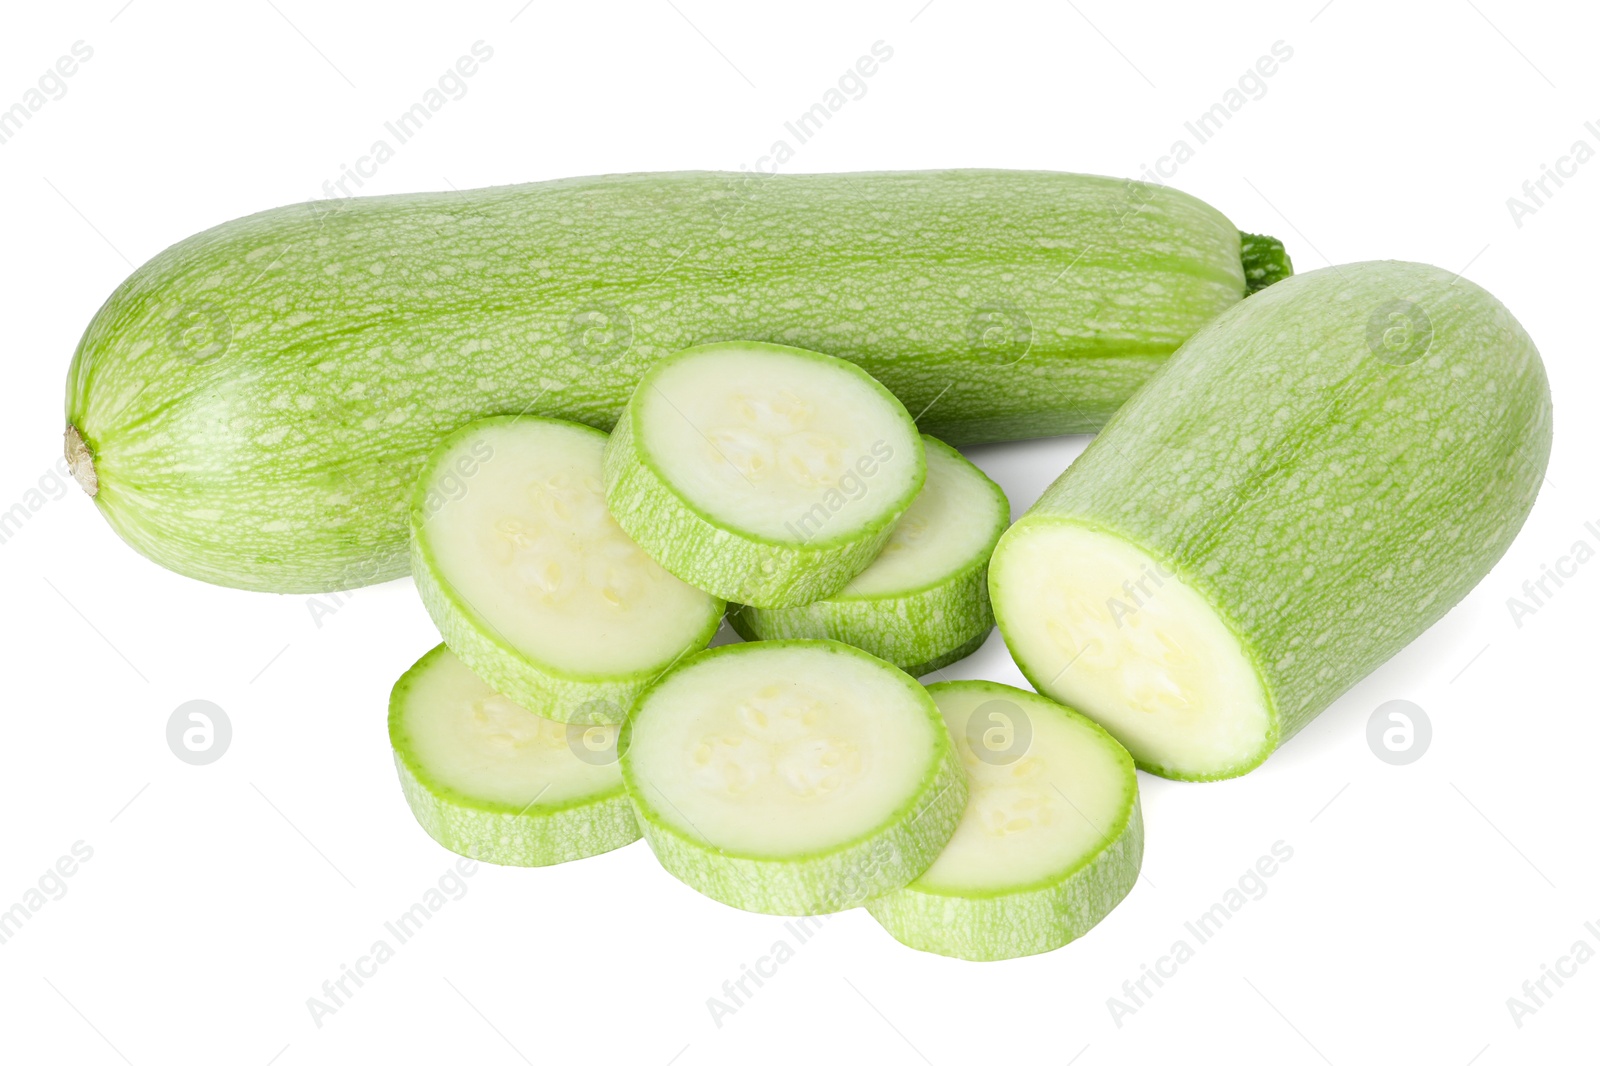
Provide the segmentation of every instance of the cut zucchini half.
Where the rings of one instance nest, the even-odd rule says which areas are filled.
[[[514,866],[549,866],[614,850],[641,836],[624,790],[616,757],[617,726],[564,724],[537,715],[496,693],[442,644],[427,653],[398,680],[391,695],[388,730],[402,789],[415,817],[427,833],[447,849],[481,861]]]
[[[924,488],[895,526],[889,540],[872,564],[833,596],[798,607],[773,609],[729,604],[728,621],[744,639],[828,638],[854,645],[918,677],[927,674],[976,651],[994,626],[986,579],[989,557],[1009,522],[1010,506],[1001,488],[953,448],[925,434],[923,440],[927,471]]]
[[[1520,530],[1544,481],[1552,439],[1550,386],[1536,346],[1503,303],[1457,274],[1422,263],[1354,262],[1282,280],[1225,311],[1193,336],[1000,540],[990,564],[991,597],[999,629],[1032,686],[1096,719],[1129,748],[1143,770],[1178,778],[1217,779],[1245,773],[1458,603],[1495,565]]]
[[[1215,607],[1196,589],[1149,554],[1121,537],[1055,518],[1031,518],[1017,524],[992,562],[990,577],[995,605],[1014,658],[1036,689],[1084,711],[1114,734],[1145,770],[1180,779],[1210,779],[1236,775],[1262,761],[1277,743],[1277,721],[1251,656]]]
[[[623,741],[623,777],[645,837],[666,871],[695,889],[730,906],[768,914],[805,915],[845,910],[908,883],[926,868],[953,833],[966,800],[966,782],[942,718],[927,692],[906,674],[859,650],[834,641],[773,641],[725,645],[692,656],[643,693],[632,712]]]
[[[431,456],[418,483],[411,508],[413,572],[422,598],[450,648],[498,692],[559,721],[622,723],[636,693],[681,656],[708,644],[718,627],[723,603],[666,572],[622,531],[605,507],[601,461],[607,435],[590,427],[553,419],[506,416],[473,422],[447,437]]]
[[[1142,862],[1143,828],[1133,759],[1105,730],[1084,716],[1036,694],[988,681],[953,681],[929,686],[967,771],[970,795],[958,829],[933,864],[910,885],[867,903],[867,909],[897,940],[917,949],[974,961],[1007,959],[1054,950],[1084,934],[1108,914],[1133,888]]]
[[[764,607],[796,606],[833,594],[871,563],[924,484],[923,444],[907,411],[889,391],[853,364],[827,355],[784,346],[741,342],[699,346],[658,362],[643,376],[605,449],[606,499],[620,526],[669,572],[719,597]]]

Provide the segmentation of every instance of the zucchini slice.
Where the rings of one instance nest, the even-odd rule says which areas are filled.
[[[917,949],[974,961],[1006,959],[1054,950],[1084,934],[1110,912],[1135,885],[1142,860],[1143,830],[1134,763],[1126,751],[1094,721],[1034,693],[987,681],[953,681],[929,686],[968,773],[969,791],[966,809],[954,834],[933,864],[910,885],[867,903],[867,909],[897,940]]]
[[[416,488],[411,509],[413,573],[425,603],[451,649],[497,691],[556,720],[620,723],[637,692],[678,658],[709,643],[718,626],[723,603],[666,572],[623,533],[605,508],[600,463],[607,435],[590,427],[552,419],[505,416],[473,422],[447,437],[433,453]]]
[[[421,657],[396,683],[390,699],[388,729],[402,788],[413,813],[426,832],[447,849],[482,861],[515,866],[545,866],[600,854],[626,845],[640,836],[623,788],[615,754],[618,726],[570,726],[538,715],[497,694],[442,644]]]
[[[770,914],[809,915],[848,909],[911,881],[930,864],[954,831],[966,799],[966,782],[943,721],[927,692],[908,675],[857,649],[832,641],[774,641],[726,645],[696,654],[646,690],[635,707],[623,739],[622,774],[645,838],[667,872],[699,891],[733,907]]]
[[[1187,343],[1000,541],[988,572],[995,614],[1012,654],[1035,688],[1096,718],[1151,772],[1181,779],[1224,779],[1247,771],[1450,609],[1489,571],[1515,537],[1539,492],[1551,445],[1550,388],[1536,347],[1508,310],[1489,293],[1451,272],[1412,262],[1349,263],[1283,280],[1224,313]]]
[[[873,563],[833,596],[798,607],[771,609],[729,604],[728,622],[744,639],[830,638],[859,647],[919,677],[975,652],[994,625],[986,581],[987,565],[995,545],[1010,521],[1009,504],[1001,488],[953,448],[927,435],[922,436],[928,474],[922,491],[896,524],[890,538]]]
[[[888,390],[850,362],[813,352],[771,344],[727,343],[694,347],[657,363],[644,376],[605,448],[606,499],[620,526],[670,573],[721,598],[767,607],[793,606],[831,595],[871,563],[925,482],[923,446],[910,415]]]

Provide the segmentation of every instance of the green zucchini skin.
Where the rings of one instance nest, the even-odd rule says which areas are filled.
[[[424,457],[441,436],[478,417],[529,412],[610,429],[644,370],[666,353],[717,340],[765,340],[849,358],[883,382],[931,433],[955,445],[1097,429],[1193,331],[1246,294],[1240,234],[1222,214],[1188,195],[1160,186],[1054,172],[956,171],[758,177],[704,172],[602,176],[462,192],[401,195],[293,205],[230,221],[166,249],[133,273],[90,321],[71,366],[66,405],[74,470],[120,536],[163,566],[218,584],[277,592],[318,592],[359,586],[405,573],[407,496]]]
[[[1499,300],[1470,281],[1433,266],[1382,260],[1300,274],[1253,296],[1199,331],[1001,540],[989,572],[998,625],[1015,653],[1007,593],[994,579],[1010,541],[1037,523],[1072,523],[1117,536],[1155,558],[1203,596],[1243,644],[1263,687],[1274,728],[1252,760],[1210,777],[1232,777],[1250,770],[1362,678],[1424,631],[1467,594],[1506,551],[1531,509],[1543,479],[1551,445],[1551,399],[1544,367],[1531,338]],[[1018,666],[1044,692],[1051,677],[1018,657]],[[1394,348],[1386,346],[1395,314],[1410,319]],[[1141,763],[1141,769],[1167,776],[1188,776]]]
[[[1143,855],[1144,829],[1139,798],[1133,797],[1126,823],[1113,841],[1068,875],[1027,889],[1000,892],[987,896],[945,895],[908,887],[867,902],[866,909],[896,940],[918,950],[971,961],[997,961],[1051,952],[1084,935],[1104,918],[1128,894],[1137,879]]]
[[[745,641],[801,639],[830,639],[856,646],[900,668],[913,677],[921,677],[975,652],[985,642],[993,626],[984,565],[967,570],[950,582],[906,596],[871,599],[828,598],[794,608],[764,609],[730,602],[726,616],[729,625]]]
[[[561,864],[615,850],[641,838],[630,804],[621,789],[611,796],[536,814],[468,804],[452,794],[434,790],[407,757],[396,751],[394,758],[403,794],[417,822],[431,838],[448,850],[464,856],[501,865],[535,867]]]
[[[1241,255],[1247,286],[1247,294],[1253,294],[1293,274],[1292,262],[1280,240],[1269,236],[1241,232]]]
[[[937,772],[916,799],[917,817],[909,818],[889,832],[806,858],[777,860],[721,852],[709,863],[707,847],[668,825],[641,803],[637,786],[629,781],[638,827],[663,868],[696,891],[731,907],[757,913],[796,916],[827,914],[852,909],[910,882],[932,862],[959,820],[965,800],[965,778],[953,754],[937,766]]]

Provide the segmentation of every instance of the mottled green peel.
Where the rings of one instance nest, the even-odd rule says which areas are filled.
[[[645,370],[661,356],[708,341],[752,340],[804,347],[851,360],[886,385],[932,434],[955,445],[1096,430],[1191,333],[1246,294],[1238,230],[1219,212],[1178,191],[1074,174],[968,170],[837,175],[632,174],[476,190],[303,203],[237,219],[176,244],[144,264],[113,293],[82,335],[67,384],[66,417],[82,444],[73,469],[95,476],[95,503],[125,541],[166,567],[219,584],[277,592],[317,592],[360,586],[406,572],[407,496],[426,455],[443,435],[481,416],[524,413],[569,419],[609,430]]]

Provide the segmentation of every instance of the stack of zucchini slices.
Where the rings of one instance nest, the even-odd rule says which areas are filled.
[[[410,505],[412,569],[424,603],[445,638],[394,686],[388,727],[404,792],[421,826],[445,848],[488,862],[536,867],[600,854],[644,837],[666,871],[702,893],[738,909],[808,916],[864,906],[901,942],[969,960],[1006,958],[1055,949],[1089,929],[1133,887],[1143,840],[1132,759],[1094,723],[1038,695],[986,682],[917,682],[980,647],[993,629],[986,569],[1011,513],[1001,489],[950,446],[919,433],[909,412],[882,385],[848,361],[774,344],[728,343],[694,347],[658,362],[644,376],[612,433],[557,419],[509,415],[471,422],[443,440],[426,463]],[[724,617],[746,642],[708,648]]]

